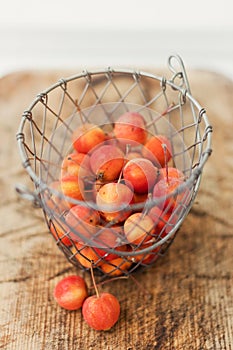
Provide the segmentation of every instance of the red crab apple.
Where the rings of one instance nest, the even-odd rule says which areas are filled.
[[[164,178],[171,177],[175,178],[179,178],[183,180],[184,180],[185,177],[183,172],[177,168],[173,167],[168,167],[168,166],[164,168],[160,168],[158,172],[158,181]]]
[[[98,126],[94,124],[90,123],[85,123],[77,127],[73,132],[72,137],[72,141],[74,149],[78,152],[84,153],[88,153],[98,145],[104,142],[105,140],[105,134],[103,130]]]
[[[137,158],[129,161],[125,166],[123,170],[123,175],[124,179],[131,183],[135,192],[141,194],[148,193],[154,185],[157,179],[158,173],[158,168],[154,166],[152,162],[150,160],[143,158]]]
[[[166,136],[162,135],[155,135],[157,136],[153,136],[147,141],[142,150],[142,153],[145,158],[147,158],[153,162],[156,166],[161,167],[165,167],[171,158],[172,156],[172,151],[171,144],[169,140]]]
[[[99,180],[95,180],[97,181],[93,181],[92,186],[90,189],[91,193],[91,199],[95,201],[96,201],[96,197],[98,192],[99,192],[100,188],[108,183],[112,183],[112,181],[108,182],[107,180],[107,182]],[[123,178],[119,178],[121,177],[121,173],[120,176],[116,182],[122,183],[126,185],[133,191],[133,187],[127,180],[126,182]]]
[[[127,257],[123,257],[119,256],[115,258],[102,263],[100,267],[104,274],[105,274],[112,277],[120,276],[128,273],[128,271],[132,265],[132,261],[130,261]],[[128,251],[128,248],[126,248],[126,251]]]
[[[61,178],[67,175],[80,176],[78,177],[84,178],[90,176],[91,171],[89,163],[89,155],[88,155],[84,153],[71,153],[66,156],[63,161],[61,167]]]
[[[127,144],[132,146],[145,143],[147,139],[147,131],[146,129],[144,117],[140,114],[136,112],[126,112],[117,119],[114,126],[114,130],[113,130],[116,138],[119,139],[119,142],[125,145]]]
[[[150,254],[147,255],[141,262],[141,264],[146,265],[150,265],[154,263],[158,258],[159,256],[159,252],[161,248],[162,247],[158,247],[154,249],[153,249]]]
[[[138,244],[144,243],[152,238],[154,226],[154,222],[153,221],[149,216],[144,213],[140,212],[138,212],[131,215],[125,220],[124,227],[124,232],[127,239],[129,243]]]
[[[119,252],[124,252],[128,250],[128,248],[126,244],[125,245],[117,246],[114,248],[114,252],[108,252],[104,249],[100,248],[94,248],[94,249],[97,254],[97,255],[101,257],[103,263],[101,264],[101,268],[104,272],[105,269],[104,264],[105,266],[104,262],[110,262],[110,266],[114,260],[115,262],[115,259],[119,258],[119,257],[121,253]],[[105,273],[108,273],[108,271],[105,271]]]
[[[70,249],[73,254],[73,255],[78,262],[81,266],[87,269],[91,269],[101,265],[102,262],[100,257],[95,251],[92,247],[79,242],[75,242],[75,243]]]
[[[61,242],[63,245],[67,246],[71,246],[72,244],[72,243],[69,237],[69,230],[62,220],[58,219],[54,220],[49,222],[49,229],[58,244]]]
[[[127,248],[123,241],[124,236],[123,235],[123,230],[122,226],[118,226],[104,227],[99,226],[92,243],[95,251],[102,258],[106,261],[108,261],[118,257],[119,254],[118,254],[114,252],[110,252],[106,251],[106,248],[109,249],[113,248],[114,251],[126,251]]]
[[[140,209],[139,210],[144,207],[144,205],[148,199],[148,193],[138,194],[140,193],[134,193],[134,203],[137,204],[142,204],[138,206],[140,207],[136,206]]]
[[[162,238],[164,237],[171,231],[178,219],[177,216],[168,211],[164,210],[164,211],[160,208],[156,206],[153,206],[148,213],[148,216],[151,217],[154,222],[155,226],[155,234],[161,237]]]
[[[92,244],[95,248],[96,245],[99,248],[115,248],[123,244],[123,231],[122,226],[112,226],[108,227],[107,225],[105,226],[99,226],[97,227],[97,231],[94,237],[93,238]]]
[[[184,183],[184,181],[180,178],[172,177],[168,177],[162,179],[156,183],[153,189],[153,193],[152,195],[154,199],[158,199],[159,201],[158,205],[160,209],[172,212],[176,209],[179,204],[185,204],[188,194],[188,189],[184,189],[184,190],[176,194],[172,194],[173,192],[177,190],[178,187]]]
[[[151,242],[140,245],[140,247],[131,247],[131,251],[133,252],[137,252],[139,254],[135,255],[131,255],[130,260],[134,263],[139,263],[144,265],[148,265],[152,263],[158,258],[158,254],[160,249],[160,247],[157,247],[153,249],[151,248],[153,243]],[[141,252],[145,249],[149,250],[148,251],[147,253],[143,253]]]
[[[86,283],[82,277],[74,275],[72,275],[62,279],[62,280],[57,283],[54,289],[54,297],[59,306],[68,310],[76,310],[82,307],[84,301],[87,297],[88,295]]]
[[[106,181],[112,181],[118,178],[119,175],[125,162],[124,158],[124,154],[117,146],[111,145],[101,145],[95,149],[92,153],[90,157],[90,165],[93,172],[96,176],[97,180]]]
[[[70,229],[70,235],[69,233],[70,238],[71,238],[76,241],[82,241],[82,236],[87,237],[85,238],[90,238],[96,233],[97,229],[97,225],[99,224],[100,218],[98,211],[90,207],[82,205],[74,205],[69,211],[66,216],[66,222]]]
[[[116,223],[123,221],[130,215],[131,211],[128,207],[133,201],[133,191],[126,185],[122,183],[118,182],[113,182],[105,184],[101,187],[96,196],[96,202],[100,210],[102,215],[106,221],[113,221]]]
[[[97,295],[93,295],[86,298],[83,304],[82,308],[82,312],[84,319],[90,327],[96,330],[102,330],[106,331],[112,328],[119,319],[120,311],[120,305],[118,299],[110,293],[104,292]]]
[[[82,194],[84,191],[84,183],[82,179],[77,176],[73,175],[65,175],[61,180],[61,189],[64,195],[73,199],[78,200],[83,200],[83,196]],[[74,206],[74,203],[68,201],[68,203],[70,207]]]

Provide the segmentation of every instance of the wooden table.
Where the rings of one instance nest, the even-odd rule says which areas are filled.
[[[90,274],[77,270],[67,262],[49,234],[40,209],[33,208],[31,203],[19,198],[14,189],[16,183],[26,183],[28,177],[21,165],[15,136],[23,110],[27,107],[36,94],[58,80],[62,76],[69,76],[67,72],[29,72],[14,73],[0,79],[0,191],[1,195],[0,214],[1,219],[0,236],[0,349],[11,350],[56,350],[80,349],[131,350],[172,350],[233,349],[233,221],[232,202],[233,140],[232,136],[233,120],[233,83],[223,76],[216,73],[201,71],[190,71],[189,77],[193,95],[205,107],[214,130],[213,139],[213,153],[206,165],[199,193],[191,211],[182,226],[173,244],[166,255],[152,267],[136,274],[136,279],[151,296],[141,291],[131,279],[115,281],[102,286],[100,290],[111,291],[119,298],[121,305],[121,316],[115,327],[109,332],[97,332],[89,328],[83,321],[80,311],[68,312],[62,309],[55,303],[52,295],[55,284],[63,277],[72,273],[78,273],[84,276],[90,286]]]

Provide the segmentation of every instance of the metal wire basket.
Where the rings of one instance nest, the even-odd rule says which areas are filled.
[[[18,144],[23,166],[27,171],[36,188],[32,192],[18,185],[17,190],[23,197],[31,200],[43,209],[44,215],[50,231],[59,247],[71,263],[82,268],[101,272],[106,277],[124,275],[129,275],[139,267],[154,264],[158,257],[163,255],[174,239],[178,230],[189,211],[196,196],[200,183],[202,171],[211,151],[211,128],[205,111],[194,98],[191,93],[183,61],[179,56],[170,56],[167,62],[172,74],[170,79],[147,72],[108,68],[103,70],[87,71],[59,81],[38,95],[27,110],[23,113],[17,137]],[[175,189],[159,197],[153,196],[150,191],[139,200],[118,207],[117,212],[122,218],[126,213],[125,220],[118,222],[102,218],[94,225],[95,213],[104,212],[89,195],[93,188],[93,183],[96,179],[86,173],[83,190],[86,194],[80,199],[69,195],[61,189],[61,171],[63,162],[73,151],[71,139],[75,129],[84,124],[89,123],[96,125],[108,136],[113,134],[114,126],[119,116],[129,111],[139,113],[144,116],[146,130],[151,137],[159,134],[166,135],[170,142],[172,150],[170,166],[183,173],[183,179]],[[125,222],[130,213],[140,213],[141,220],[145,219],[154,207],[158,209],[153,212],[157,215],[152,226],[143,226],[140,220],[134,222],[133,228],[143,232],[143,239],[129,239],[125,232]],[[73,207],[85,208],[78,218],[73,215],[72,220],[67,220]],[[164,202],[175,203],[171,212],[168,205],[164,206]],[[120,179],[114,182],[125,184],[121,171]],[[89,214],[92,209],[93,216],[84,217],[86,209]],[[165,163],[166,175],[168,175],[168,164]],[[126,146],[125,154],[130,150]],[[158,165],[158,177],[161,172]],[[163,153],[166,155],[166,146]],[[109,143],[109,138],[104,144]]]

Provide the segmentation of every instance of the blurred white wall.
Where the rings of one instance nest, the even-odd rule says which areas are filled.
[[[207,0],[165,0],[161,1],[155,0],[143,0],[139,1],[127,0],[119,0],[115,1],[105,0],[92,1],[78,0],[41,0],[37,1],[31,0],[8,0],[1,3],[0,20],[1,24],[16,24],[45,25],[51,27],[65,27],[94,28],[98,27],[118,29],[125,28],[130,29],[147,28],[151,29],[170,28],[192,28],[196,29],[201,28],[232,28],[233,23],[232,18],[232,0],[223,0],[219,1]]]
[[[212,0],[176,0],[170,1],[144,0],[139,2],[131,0],[122,0],[112,1],[102,0],[94,1],[66,0],[62,1],[54,0],[8,0],[1,3],[0,20],[0,75],[13,70],[43,68],[73,68],[78,67],[127,65],[140,66],[162,65],[166,63],[167,56],[175,52],[179,53],[190,66],[216,70],[233,77],[233,39],[232,0],[224,0],[216,2]]]

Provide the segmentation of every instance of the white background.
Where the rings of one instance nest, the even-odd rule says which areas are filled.
[[[15,70],[28,69],[40,69],[87,68],[91,66],[135,66],[139,67],[164,65],[169,55],[176,52],[182,56],[188,66],[218,71],[233,78],[233,17],[232,0],[224,0],[218,1],[206,0],[139,0],[119,0],[115,1],[105,0],[82,1],[78,0],[40,0],[36,1],[28,0],[1,1],[0,18],[0,76]]]

